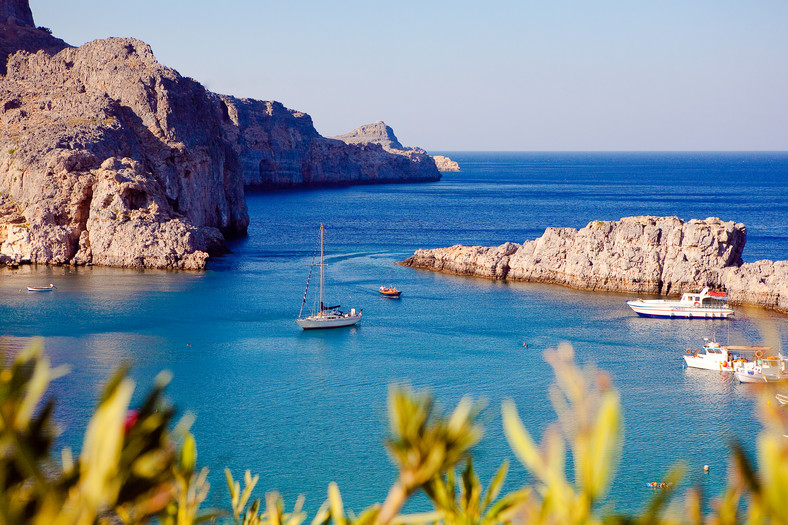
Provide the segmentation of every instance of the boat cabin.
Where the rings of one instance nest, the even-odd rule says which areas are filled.
[[[708,288],[704,288],[700,293],[686,293],[682,295],[681,303],[688,303],[695,306],[710,307],[727,307],[728,303],[727,293],[723,292],[708,291],[710,290]]]

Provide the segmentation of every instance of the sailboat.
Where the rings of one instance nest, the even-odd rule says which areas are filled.
[[[360,310],[357,313],[355,308],[351,308],[350,313],[344,313],[339,309],[341,305],[331,306],[325,306],[323,300],[324,278],[324,226],[321,222],[320,227],[320,278],[319,311],[308,316],[304,317],[302,315],[308,292],[312,269],[310,272],[299,315],[296,321],[303,330],[312,329],[336,328],[354,325],[361,320],[362,314]]]

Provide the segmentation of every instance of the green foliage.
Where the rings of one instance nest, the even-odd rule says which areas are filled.
[[[515,404],[507,400],[502,408],[505,433],[513,451],[535,480],[533,484],[501,495],[509,463],[502,464],[484,491],[469,454],[483,434],[477,420],[482,408],[465,397],[449,415],[439,413],[430,395],[392,386],[388,396],[390,435],[386,445],[399,473],[382,504],[373,505],[357,515],[346,510],[337,484],[328,485],[327,498],[313,518],[311,525],[371,525],[440,523],[445,525],[542,524],[712,524],[765,523],[788,524],[788,412],[773,402],[773,390],[763,389],[759,403],[765,427],[757,441],[757,469],[738,445],[734,445],[729,466],[730,482],[707,516],[701,492],[693,487],[680,495],[676,489],[684,473],[680,465],[666,475],[667,488],[659,490],[639,516],[622,516],[602,507],[620,456],[623,427],[620,400],[607,375],[590,368],[576,367],[571,347],[565,345],[544,354],[557,379],[549,394],[558,416],[537,445],[518,416]],[[162,373],[138,409],[128,409],[134,385],[122,368],[107,383],[86,431],[80,456],[75,462],[66,448],[55,461],[52,449],[56,433],[52,419],[54,400],[44,398],[50,382],[67,372],[62,368],[52,368],[38,342],[8,362],[4,354],[0,360],[0,524],[37,524],[148,523],[154,518],[164,525],[180,525],[231,520],[237,525],[301,525],[307,520],[302,496],[288,513],[278,492],[267,492],[263,501],[252,497],[260,477],[245,471],[243,485],[225,470],[231,500],[229,512],[199,510],[209,491],[206,468],[198,469],[196,440],[188,431],[192,416],[187,416],[171,431],[174,409],[162,399],[169,376]],[[406,500],[422,490],[433,504],[433,512],[400,515]],[[574,469],[570,480],[566,471],[567,453],[572,455]],[[464,461],[464,467],[458,477],[455,467]]]
[[[3,354],[0,372],[0,523],[91,523],[107,518],[125,523],[140,523],[161,512],[170,502],[173,496],[175,445],[169,428],[174,411],[161,398],[168,378],[162,375],[139,409],[130,412],[128,405],[135,385],[121,369],[106,385],[86,431],[80,456],[75,463],[67,449],[61,453],[62,462],[59,466],[51,455],[55,434],[52,418],[55,401],[42,398],[50,382],[65,373],[63,368],[53,369],[38,343],[17,355],[9,366]]]
[[[482,486],[473,469],[472,459],[468,458],[466,465],[458,481],[454,469],[450,469],[445,476],[434,478],[424,489],[439,513],[442,522],[448,525],[489,525],[497,523],[509,523],[521,504],[528,499],[530,488],[510,493],[493,504],[501,491],[508,469],[508,462],[502,464],[490,484],[486,493],[482,499]]]
[[[406,388],[392,387],[389,393],[389,415],[391,436],[386,445],[399,470],[399,477],[390,490],[377,518],[379,523],[385,524],[393,520],[406,500],[416,491],[466,457],[472,447],[481,439],[482,429],[475,421],[480,409],[468,398],[463,398],[448,419],[436,413],[432,397],[425,393],[415,394]]]
[[[531,494],[523,509],[533,522],[584,523],[597,523],[599,519],[594,512],[594,505],[606,492],[614,474],[621,448],[621,409],[617,392],[611,388],[609,379],[603,374],[598,374],[591,370],[584,372],[574,365],[573,351],[570,346],[564,345],[557,350],[546,352],[545,357],[554,370],[557,383],[550,389],[551,399],[559,419],[546,430],[541,447],[536,445],[517,415],[513,402],[505,402],[502,410],[506,436],[516,455],[538,481],[538,490]],[[574,460],[574,483],[566,479],[565,456],[567,448],[571,449]]]

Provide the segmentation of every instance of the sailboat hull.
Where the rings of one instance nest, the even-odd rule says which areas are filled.
[[[354,325],[361,320],[362,315],[360,314],[345,314],[341,316],[312,316],[296,319],[296,321],[301,328],[305,330],[312,329],[323,329],[344,327]]]

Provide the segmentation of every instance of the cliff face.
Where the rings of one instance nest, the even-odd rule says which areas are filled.
[[[414,148],[396,149],[384,146],[367,137],[349,143],[320,136],[314,128],[309,115],[288,109],[276,102],[239,99],[224,95],[212,95],[223,116],[222,125],[239,158],[246,187],[261,188],[312,185],[352,184],[395,182],[422,182],[439,180],[440,176],[431,157],[422,150]]]
[[[34,26],[27,0],[0,0],[0,263],[89,264],[138,267],[203,268],[209,254],[222,252],[226,235],[244,235],[249,221],[244,198],[244,184],[259,187],[434,180],[440,178],[429,156],[392,154],[375,145],[351,145],[319,136],[308,115],[284,108],[281,104],[235,98],[209,93],[197,82],[159,64],[148,45],[134,39],[116,38],[97,40],[75,49]]]
[[[52,56],[42,50],[35,54],[20,52],[11,56],[0,89],[0,200],[4,208],[5,238],[0,235],[0,259],[10,262],[93,264],[186,268],[201,268],[209,253],[222,249],[222,234],[243,234],[248,224],[241,173],[230,146],[222,137],[215,108],[202,86],[157,63],[148,45],[133,39],[109,39],[63,50]]]
[[[19,26],[35,27],[31,10],[27,0],[3,0],[0,4],[0,23],[21,25]]]
[[[35,27],[32,14],[27,0],[0,0],[0,75],[4,75],[6,71],[6,61],[10,55],[22,50],[34,53],[42,49],[53,54],[69,46],[65,42],[52,36],[48,29],[43,28],[39,29]]]
[[[578,289],[675,295],[690,291],[698,291],[705,286],[729,291],[731,302],[764,306],[788,312],[788,262],[763,261],[743,265],[741,257],[746,240],[746,229],[744,225],[712,218],[685,222],[675,217],[629,217],[616,221],[593,221],[580,230],[569,228],[547,228],[541,238],[521,244],[509,243],[496,247],[460,246],[430,250],[420,250],[401,264],[418,268],[497,279],[558,284]]]

